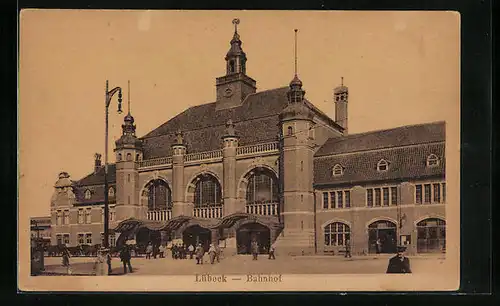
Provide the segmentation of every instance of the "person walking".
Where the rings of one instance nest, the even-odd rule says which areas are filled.
[[[128,265],[129,272],[132,273],[131,259],[131,255],[129,247],[126,244],[122,249],[120,253],[120,258],[123,263],[124,274],[128,273],[127,272],[127,267]]]
[[[351,253],[351,249],[350,240],[348,239],[346,239],[345,244],[345,258],[350,258],[352,257]]]
[[[376,243],[376,253],[379,254],[381,253],[381,249],[382,243],[380,239],[381,238],[377,238]]]
[[[203,259],[205,251],[201,244],[201,243],[196,247],[195,254],[196,252],[196,256],[197,264],[203,264]]]
[[[388,267],[386,273],[412,273],[410,266],[410,260],[404,254],[405,250],[406,252],[406,247],[402,246],[398,246],[397,249],[397,255],[391,258],[389,261]]]
[[[166,249],[165,245],[161,244],[159,247],[159,256],[160,258],[164,258],[165,257],[165,253]]]
[[[253,241],[251,247],[251,251],[253,256],[253,260],[257,260],[258,256],[259,249],[259,245],[258,245],[257,241]]]
[[[275,245],[274,243],[272,244],[271,245],[269,249],[269,255],[268,259],[272,259],[275,260]]]
[[[193,245],[191,243],[188,248],[190,259],[193,259],[193,255],[194,251],[195,250]]]
[[[210,260],[210,263],[213,264],[214,264],[214,263],[216,256],[216,250],[214,245],[212,244],[211,243],[208,251],[208,252]]]
[[[63,267],[66,267],[67,274],[70,275],[72,274],[72,270],[70,265],[70,261],[69,259],[71,256],[67,245],[64,245],[62,252],[62,263]]]
[[[153,251],[153,247],[151,242],[150,241],[146,248],[146,259],[151,259],[151,255]]]
[[[215,260],[216,259],[218,263],[220,263],[221,249],[219,245],[217,243],[215,246],[216,254]]]

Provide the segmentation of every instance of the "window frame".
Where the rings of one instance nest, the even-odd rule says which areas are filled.
[[[351,229],[349,225],[343,222],[339,221],[333,221],[323,227],[324,241],[325,247],[340,247],[345,246],[345,242],[351,239],[352,234]],[[339,237],[343,237],[340,240]]]
[[[427,157],[426,162],[426,166],[430,168],[439,166],[440,160],[440,158],[435,154],[431,154]],[[432,162],[433,164],[430,163]]]
[[[377,171],[380,172],[387,172],[389,169],[389,162],[387,160],[383,159],[382,159],[378,161],[377,166]],[[385,169],[381,169],[381,167],[382,167],[385,166]]]
[[[344,173],[344,169],[342,165],[338,164],[336,164],[332,169],[332,176],[334,177],[338,177],[343,175]]]

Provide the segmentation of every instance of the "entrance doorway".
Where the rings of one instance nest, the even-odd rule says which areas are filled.
[[[211,242],[211,231],[198,225],[193,225],[184,230],[183,235],[183,243],[188,246],[192,244],[195,248],[200,242],[207,252]]]
[[[259,253],[267,253],[269,249],[270,245],[270,229],[267,227],[258,223],[251,223],[241,226],[237,231],[236,239],[237,241],[237,254],[251,254],[251,245],[254,241],[258,243],[259,249]]]
[[[136,236],[136,243],[137,251],[140,253],[144,253],[147,245],[151,242],[154,248],[158,247],[160,245],[161,241],[161,233],[158,231],[153,231],[146,228],[141,228],[137,231]]]
[[[445,251],[446,233],[446,224],[444,220],[435,218],[422,220],[417,225],[417,253],[425,253],[440,252]]]
[[[391,221],[382,220],[371,223],[368,228],[369,242],[369,253],[396,253],[397,249],[396,224]]]

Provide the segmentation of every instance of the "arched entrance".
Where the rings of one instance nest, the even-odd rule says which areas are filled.
[[[208,251],[211,240],[211,231],[198,225],[193,225],[186,228],[183,232],[183,243],[188,246],[191,245],[195,246],[201,243],[205,250]]]
[[[444,220],[436,218],[431,218],[420,221],[417,225],[417,253],[425,253],[440,252],[445,250],[446,236],[446,223]]]
[[[137,229],[136,238],[136,244],[138,251],[142,253],[145,249],[149,242],[151,242],[154,247],[159,246],[161,242],[161,233],[158,231],[153,231],[145,227],[144,227]]]
[[[390,221],[384,220],[380,220],[372,223],[368,226],[369,244],[369,253],[396,253],[397,239],[396,228],[396,224]]]
[[[257,241],[259,248],[259,253],[264,253],[268,251],[270,246],[270,229],[267,227],[259,223],[247,223],[238,228],[236,233],[237,251],[238,254],[251,254],[251,245],[253,241]]]

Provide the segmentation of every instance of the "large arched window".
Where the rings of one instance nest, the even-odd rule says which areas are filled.
[[[347,224],[339,222],[334,222],[325,226],[324,230],[325,236],[325,246],[344,246],[347,240],[350,240],[350,236],[351,232],[350,228]]]
[[[220,185],[217,179],[213,176],[208,174],[197,176],[194,195],[194,206],[198,207],[217,206],[222,204],[222,194]]]
[[[266,169],[258,169],[251,172],[248,181],[246,199],[247,204],[268,203],[278,203],[278,184],[277,180],[272,172]]]
[[[419,253],[440,252],[445,250],[446,246],[446,223],[444,220],[436,218],[428,218],[417,223],[417,252]]]
[[[155,179],[150,182],[147,186],[146,191],[148,198],[148,210],[166,210],[171,208],[172,204],[171,191],[167,183],[163,180],[159,179]]]

